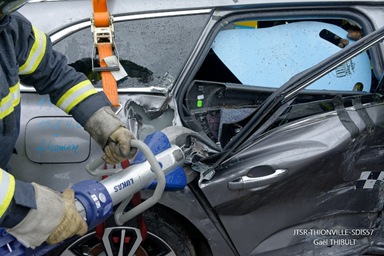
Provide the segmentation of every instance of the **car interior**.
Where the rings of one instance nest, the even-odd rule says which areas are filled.
[[[344,20],[327,20],[323,21],[293,21],[263,22],[251,21],[239,22],[229,25],[220,31],[200,68],[186,91],[183,109],[187,122],[196,131],[203,132],[215,143],[224,148],[233,137],[238,134],[256,111],[275,90],[282,85],[292,76],[319,62],[348,45],[343,45],[343,36],[350,45],[355,41],[346,38],[347,31],[361,31],[358,25]],[[293,102],[269,128],[269,130],[286,123],[306,117],[329,112],[334,110],[333,98],[337,95],[342,95],[345,107],[353,106],[352,100],[358,98],[364,103],[376,101],[382,101],[382,97],[376,93],[379,81],[372,72],[369,52],[365,52],[336,69],[330,74],[316,81],[317,85],[302,90]],[[278,35],[288,42],[285,50],[278,47],[284,47],[284,41],[265,47],[270,39]],[[301,57],[299,52],[308,47],[316,47],[308,50],[313,52],[314,57],[310,60],[304,56],[309,53],[304,52]],[[246,37],[251,37],[261,41],[260,45],[247,43]],[[293,52],[288,57],[279,58],[287,52]],[[329,30],[335,30],[339,33],[344,33],[342,37]],[[228,33],[228,36],[220,37],[221,33]],[[283,74],[289,68],[291,73]],[[269,64],[264,63],[267,57]],[[300,49],[293,50],[298,45]],[[218,47],[224,47],[223,52]],[[276,76],[277,71],[282,75]],[[276,50],[276,54],[269,52]],[[264,30],[269,33],[260,33]],[[295,38],[301,39],[298,43]],[[246,63],[247,67],[241,66]]]

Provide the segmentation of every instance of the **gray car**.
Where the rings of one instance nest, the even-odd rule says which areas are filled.
[[[148,238],[134,251],[118,242],[124,240],[129,231],[141,226],[136,218],[119,227],[112,218],[105,223],[104,236],[112,234],[113,239],[98,240],[99,231],[92,230],[86,235],[63,244],[48,255],[108,255],[174,255],[384,255],[384,238],[382,216],[384,197],[384,144],[383,51],[384,1],[258,1],[254,0],[168,1],[108,1],[109,11],[113,14],[115,43],[121,66],[128,75],[117,83],[122,110],[118,115],[139,140],[156,131],[162,131],[183,149],[186,159],[184,167],[189,183],[184,189],[164,193],[159,203],[142,214],[148,231]],[[74,120],[52,104],[47,95],[38,95],[32,87],[21,85],[21,133],[10,163],[13,175],[20,180],[42,184],[60,191],[82,180],[97,179],[85,171],[85,166],[103,154],[94,141]],[[66,55],[70,66],[87,75],[98,90],[102,90],[100,73],[92,69],[99,64],[93,48],[94,40],[91,30],[92,2],[74,1],[33,1],[19,10],[38,28],[49,34],[56,50]],[[144,200],[153,194],[151,190],[143,190],[140,197]],[[360,33],[363,38],[348,39],[348,32]]]

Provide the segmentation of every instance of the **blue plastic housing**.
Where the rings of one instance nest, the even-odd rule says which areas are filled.
[[[26,255],[25,252],[25,247],[21,244],[11,235],[6,232],[4,228],[0,228],[0,255],[9,256],[13,256]]]
[[[167,149],[171,148],[171,145],[169,141],[167,136],[163,133],[159,131],[157,131],[152,134],[146,136],[144,142],[150,149],[154,155],[156,155],[162,152]],[[141,163],[146,161],[147,160],[141,150],[139,150],[135,157],[133,163],[132,161],[131,165]]]
[[[112,199],[104,185],[97,181],[93,180],[85,180],[74,185],[72,188],[75,192],[75,198],[82,203],[85,209],[86,213],[88,228],[89,230],[95,227],[99,224],[106,220],[112,213],[113,208],[113,204]]]
[[[162,152],[167,149],[171,148],[171,145],[167,136],[161,132],[157,131],[149,135],[145,138],[144,142],[150,149],[154,155],[156,155]],[[183,189],[187,184],[187,178],[183,169],[180,165],[179,167],[165,175],[166,181],[165,191],[175,191]],[[141,163],[147,160],[143,153],[139,151],[131,165]],[[154,190],[157,184],[157,180],[153,180],[145,189],[150,189]],[[162,167],[162,163],[159,163],[161,167]]]
[[[41,256],[46,254],[47,253],[60,245],[66,241],[64,241],[55,245],[50,245],[45,242],[41,245],[35,249],[27,248],[23,245],[15,238],[13,236],[6,232],[4,228],[0,228],[0,255],[3,256]]]
[[[187,178],[183,169],[181,166],[177,167],[177,168],[170,172],[165,175],[166,181],[165,191],[175,191],[183,189],[187,184]],[[157,179],[153,181],[144,189],[150,189],[154,190],[156,188],[157,184]]]

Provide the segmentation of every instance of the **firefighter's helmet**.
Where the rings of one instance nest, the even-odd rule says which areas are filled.
[[[29,1],[30,0],[0,0],[0,14],[3,15],[8,15],[15,11],[21,7]]]

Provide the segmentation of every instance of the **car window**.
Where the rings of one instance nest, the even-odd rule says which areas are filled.
[[[322,37],[321,33],[325,31],[341,38],[347,38],[347,31],[338,26],[322,22],[307,21],[284,24],[265,28],[242,29],[237,27],[220,32],[213,43],[212,49],[218,57],[231,71],[239,80],[243,84],[278,88],[296,74],[307,69],[339,51],[340,47]],[[329,90],[339,90],[352,91],[357,83],[361,84],[360,89],[365,90],[370,87],[371,79],[370,64],[369,59],[367,54],[358,56],[312,84],[306,89]],[[355,41],[350,40],[349,45]]]
[[[215,143],[225,147],[248,123],[259,108],[277,88],[279,88],[295,75],[317,64],[355,42],[347,37],[349,29],[359,29],[359,27],[342,20],[326,21],[297,21],[259,22],[255,21],[237,22],[227,26],[218,33],[214,39],[210,50],[189,88],[185,98],[184,104],[197,129],[202,131]],[[300,92],[289,108],[271,125],[270,129],[298,119],[334,110],[332,99],[340,93],[345,99],[346,106],[352,106],[350,97],[360,95],[362,103],[371,102],[376,98],[367,94],[377,86],[377,79],[373,76],[368,52],[363,52],[313,83]]]
[[[309,68],[337,52],[342,48],[350,46],[356,41],[347,38],[348,31],[339,25],[317,21],[302,21],[268,25],[260,22],[239,22],[225,28],[216,36],[206,61],[220,63],[216,69],[219,74],[225,68],[227,73],[232,75],[227,77],[216,77],[211,73],[207,75],[203,69],[197,75],[197,79],[225,82],[233,82],[255,86],[278,88],[296,74]],[[306,89],[348,91],[370,91],[372,77],[369,57],[366,53],[358,56],[339,67],[329,74],[307,87]],[[341,42],[348,42],[345,46]]]
[[[183,67],[203,29],[208,19],[208,15],[201,14],[197,15],[190,15],[126,21],[115,22],[115,40],[120,62],[125,70],[129,74],[127,78],[118,81],[118,87],[158,87],[167,88],[171,87]],[[86,74],[96,87],[102,87],[100,72],[92,72],[92,58],[93,38],[90,27],[79,31],[65,38],[54,45],[54,49],[58,50],[67,56],[69,64],[77,70]],[[98,66],[98,61],[95,61],[93,65]]]

